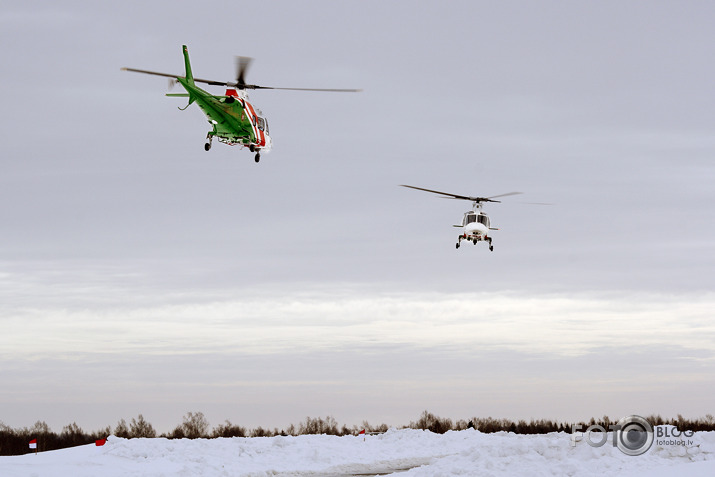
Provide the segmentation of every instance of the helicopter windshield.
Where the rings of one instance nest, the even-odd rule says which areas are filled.
[[[477,215],[472,213],[465,214],[463,225],[465,226],[471,223],[477,222],[489,227],[489,219],[487,215],[481,214]]]
[[[256,119],[258,129],[259,129],[262,131],[266,131],[267,129],[267,125],[265,119],[257,116]]]

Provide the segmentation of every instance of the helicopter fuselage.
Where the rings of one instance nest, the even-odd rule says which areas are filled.
[[[465,213],[461,224],[454,226],[462,228],[462,232],[458,238],[457,249],[463,239],[475,243],[482,241],[488,241],[491,250],[493,250],[491,243],[491,237],[489,237],[489,231],[494,229],[490,228],[490,221],[488,215],[481,210],[480,204],[476,204],[474,210]]]
[[[488,233],[488,228],[482,224],[478,223],[471,223],[463,228],[463,238],[470,240],[474,239],[479,240],[483,240],[487,237]]]
[[[224,96],[212,95],[183,78],[179,77],[177,81],[186,89],[189,102],[195,102],[204,113],[212,127],[212,131],[208,132],[209,146],[211,138],[216,137],[219,141],[229,145],[238,145],[250,148],[253,151],[267,151],[271,149],[272,141],[268,133],[268,124],[266,118],[262,117],[260,111],[249,102],[245,91],[228,88]]]

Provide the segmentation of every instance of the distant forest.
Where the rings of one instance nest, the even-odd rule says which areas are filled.
[[[124,438],[159,438],[178,439],[185,438],[254,437],[291,436],[313,434],[323,434],[339,436],[356,435],[363,429],[368,433],[385,433],[391,426],[384,424],[375,426],[365,421],[359,426],[340,426],[333,417],[315,418],[308,417],[296,426],[292,424],[283,429],[258,427],[251,429],[226,421],[212,429],[202,412],[188,412],[180,423],[169,433],[157,434],[153,426],[140,414],[128,423],[122,418],[113,429],[109,426],[90,433],[84,431],[74,422],[66,426],[58,433],[52,431],[44,421],[38,421],[30,428],[13,429],[0,421],[0,455],[20,455],[36,451],[29,449],[29,441],[37,438],[37,448],[39,452],[89,444],[112,435]],[[581,425],[582,431],[591,425],[600,425],[606,429],[617,422],[605,416],[599,420],[592,418],[587,422],[561,422],[549,420],[513,421],[508,419],[480,418],[453,421],[424,411],[418,420],[400,428],[422,429],[441,434],[451,430],[463,430],[474,428],[484,433],[491,433],[503,431],[521,434],[543,434],[553,432],[563,432],[570,433],[574,425]],[[681,414],[674,419],[664,419],[659,415],[644,416],[653,425],[674,425],[681,431],[715,431],[715,418],[709,413],[705,418],[685,419]]]

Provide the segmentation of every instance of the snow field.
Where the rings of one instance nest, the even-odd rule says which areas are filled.
[[[582,440],[572,447],[571,434],[555,433],[543,435],[519,435],[503,432],[486,435],[475,430],[451,431],[442,435],[415,429],[392,429],[384,434],[364,437],[315,435],[255,438],[181,439],[124,439],[110,436],[105,446],[99,447],[92,445],[22,456],[0,457],[0,473],[3,477],[166,476],[252,476],[339,476],[389,474],[404,476],[594,476],[598,475],[661,476],[679,474],[710,477],[715,475],[715,432],[695,433],[689,445],[653,445],[649,451],[639,456],[627,456],[611,445],[611,437],[603,447],[592,447]]]

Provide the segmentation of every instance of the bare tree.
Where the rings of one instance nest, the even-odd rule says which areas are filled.
[[[63,427],[60,435],[60,439],[62,440],[66,447],[84,444],[86,443],[87,437],[83,431],[76,423],[77,422],[73,422]]]
[[[212,437],[223,437],[227,438],[232,437],[246,437],[247,433],[246,429],[244,427],[232,424],[229,420],[225,420],[225,424],[218,425],[212,432]]]
[[[416,423],[411,423],[410,426],[414,428],[428,430],[432,432],[442,434],[452,429],[452,423],[451,419],[445,418],[441,418],[425,410]]]
[[[202,412],[187,412],[181,425],[185,437],[192,439],[197,438],[206,437],[209,427],[209,423]]]
[[[306,417],[306,420],[299,425],[299,434],[316,434],[339,435],[338,425],[335,419],[331,416],[327,416],[324,421],[321,417],[316,418]]]
[[[125,420],[122,418],[117,424],[117,425],[114,431],[114,435],[117,437],[124,438],[130,438],[131,436],[129,429]]]
[[[48,424],[44,421],[36,421],[36,423],[30,429],[30,433],[35,434],[33,435],[43,434],[47,434],[51,433],[51,430]]]
[[[156,432],[152,425],[145,420],[142,414],[139,414],[137,419],[132,418],[132,421],[130,425],[130,429],[131,437],[138,438],[152,438],[156,437]]]

